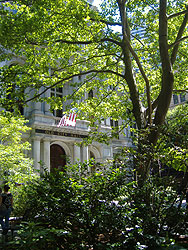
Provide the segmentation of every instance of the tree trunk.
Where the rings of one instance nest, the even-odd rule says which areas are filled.
[[[159,24],[159,44],[160,54],[162,65],[162,83],[161,92],[160,92],[158,105],[155,114],[154,123],[156,128],[151,131],[150,139],[150,143],[156,144],[160,131],[160,126],[164,123],[166,115],[170,105],[173,90],[174,80],[174,76],[171,62],[168,50],[168,30],[167,15],[166,11],[167,7],[167,0],[160,0]]]
[[[121,18],[122,28],[122,32],[123,36],[122,43],[121,48],[122,46],[123,59],[125,67],[125,74],[124,72],[125,77],[124,77],[128,85],[130,94],[130,98],[132,102],[133,106],[133,110],[132,111],[134,115],[137,125],[138,129],[141,129],[143,126],[143,124],[141,112],[141,104],[139,98],[139,92],[138,92],[133,72],[132,64],[132,60],[131,58],[129,49],[126,41],[128,37],[130,40],[130,33],[128,21],[125,8],[125,1],[117,1],[118,3]]]
[[[161,92],[160,90],[158,105],[155,114],[154,121],[154,125],[150,130],[149,137],[148,135],[148,140],[146,139],[144,143],[149,146],[150,144],[151,148],[156,144],[160,134],[160,129],[161,127],[164,123],[166,115],[170,105],[173,89],[174,79],[174,75],[172,69],[171,61],[168,50],[168,30],[167,15],[166,11],[167,7],[167,0],[160,0],[159,24],[159,44],[160,54],[162,66],[162,81]],[[144,166],[139,169],[139,172],[138,170],[141,185],[145,182],[148,177],[150,173],[151,164],[152,158],[152,153],[148,154],[148,158],[147,161]],[[140,154],[142,154],[146,153],[141,150]]]

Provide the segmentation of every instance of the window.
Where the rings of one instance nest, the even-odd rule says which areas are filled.
[[[63,88],[61,87],[59,88],[52,88],[51,91],[51,97],[59,98],[62,99],[62,103],[63,101]],[[63,113],[63,109],[56,109],[58,110],[53,110],[53,115],[57,117],[62,117]]]
[[[127,127],[123,129],[125,130],[124,131],[125,137],[129,137],[129,128]]]
[[[116,121],[112,119],[110,120],[110,124],[113,130],[114,130],[114,134],[115,138],[119,139],[119,126],[118,121]]]
[[[174,94],[173,96],[173,100],[174,104],[178,104],[179,103],[178,96]]]
[[[90,90],[88,93],[88,98],[93,98],[94,94],[93,95],[93,90]]]
[[[134,124],[130,126],[130,134],[132,138],[135,134],[134,131],[137,127],[135,122]]]
[[[118,121],[115,121],[111,119],[110,122],[111,127],[118,127]]]
[[[80,74],[78,77],[79,82],[80,81],[82,80],[82,76]]]
[[[4,81],[7,87],[7,89],[2,91],[2,96],[4,99],[5,100],[3,106],[7,111],[14,112],[18,112],[23,115],[24,113],[24,109],[23,104],[25,97],[24,92],[24,88],[21,83],[21,79],[22,75],[20,75],[20,68],[19,64],[17,64],[13,63],[15,64],[10,64],[7,69],[4,73],[5,73]]]
[[[183,94],[180,94],[180,100],[181,102],[185,102],[185,94],[181,93]]]

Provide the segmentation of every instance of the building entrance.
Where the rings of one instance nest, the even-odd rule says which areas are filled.
[[[50,171],[52,172],[56,169],[62,171],[63,171],[66,169],[64,168],[66,164],[66,154],[63,148],[60,146],[56,144],[52,144],[54,145],[51,145],[50,150]]]

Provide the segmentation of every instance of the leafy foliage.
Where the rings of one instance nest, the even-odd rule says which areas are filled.
[[[80,108],[79,118],[92,121],[92,126],[109,117],[115,121],[121,118],[123,122],[121,128],[112,130],[111,136],[115,136],[127,126],[127,122],[133,120],[139,130],[146,130],[147,136],[144,140],[140,139],[138,143],[155,145],[159,137],[160,128],[164,123],[174,89],[183,91],[187,90],[187,31],[186,27],[188,20],[187,7],[187,1],[183,0],[179,1],[170,0],[166,1],[134,1],[108,0],[102,1],[101,9],[97,10],[89,5],[85,0],[50,1],[46,0],[38,1],[16,0],[18,1],[3,1],[0,11],[1,16],[0,21],[1,60],[3,61],[0,74],[1,85],[0,92],[0,104],[7,109],[17,109],[33,100],[47,102],[54,109],[66,109],[70,105]],[[50,88],[61,88],[66,87],[66,95],[61,103],[60,98],[50,97]],[[148,158],[143,176],[148,176],[150,159]],[[93,99],[87,95],[91,90],[95,91]],[[141,153],[142,146],[137,150]]]
[[[30,146],[27,141],[23,142],[22,134],[30,129],[25,125],[26,121],[20,117],[14,117],[11,113],[2,111],[0,114],[0,142],[1,140],[0,147],[0,171],[1,181],[6,181],[12,183],[26,183],[37,176],[33,168],[33,163],[31,159],[25,155],[26,150],[30,150]]]
[[[83,99],[86,93],[93,89],[97,98],[89,99],[80,104],[80,109],[83,111],[79,118],[91,118],[95,120],[108,117],[115,119],[120,118],[127,120],[127,109],[131,110],[140,129],[139,119],[143,119],[143,109],[148,109],[148,93],[151,97],[152,104],[157,98],[161,90],[162,76],[164,69],[161,65],[160,47],[158,42],[159,32],[159,18],[160,4],[156,1],[123,1],[126,2],[108,0],[103,2],[99,11],[92,7],[83,0],[53,1],[30,1],[20,0],[2,3],[1,10],[0,31],[0,40],[2,47],[1,59],[10,62],[1,68],[1,93],[3,97],[0,104],[7,107],[28,102],[30,98],[22,89],[29,87],[36,89],[33,97],[41,101],[48,101],[44,94],[50,87],[72,86],[74,90],[72,95],[65,98],[75,101]],[[180,52],[173,65],[175,73],[175,88],[186,89],[186,70],[184,70],[187,52],[186,47],[186,41],[184,37],[176,47]],[[173,55],[174,39],[178,33],[184,17],[183,13],[168,19],[168,30],[169,56]],[[181,11],[186,5],[186,1],[173,1],[169,0],[166,5],[168,17]],[[63,104],[57,102],[54,98],[50,98],[48,102],[53,106],[61,109]],[[142,66],[150,85],[147,90],[144,74],[140,71]],[[126,35],[136,55],[132,53],[127,43]],[[187,30],[182,28],[183,34],[179,39],[187,35]],[[41,87],[46,87],[45,91],[40,92]],[[133,70],[135,75],[135,81],[132,76]],[[11,94],[11,98],[5,98]],[[69,83],[73,77],[74,81]],[[126,21],[126,27],[123,26]],[[126,52],[128,47],[130,51]]]
[[[175,109],[170,110],[167,116],[167,124],[170,130],[168,135],[169,143],[171,143],[172,146],[178,146],[187,150],[188,146],[188,105],[187,103],[185,104],[179,105],[174,108]]]
[[[186,104],[182,104],[184,105],[179,105],[168,112],[168,113],[165,125],[163,127],[162,131],[162,135],[156,147],[155,153],[156,152],[155,158],[160,160],[162,163],[171,168],[173,168],[179,171],[187,172],[187,167],[188,152],[187,150],[188,146],[187,141],[188,143],[188,126],[187,122],[188,112],[188,105]]]
[[[46,174],[44,179],[30,186],[23,187],[23,191],[27,197],[26,215],[27,221],[23,224],[23,228],[20,233],[18,241],[12,246],[22,249],[28,248],[33,249],[138,249],[153,248],[158,246],[162,246],[166,247],[174,243],[176,235],[187,231],[187,215],[185,209],[181,208],[181,201],[179,206],[175,205],[178,196],[174,189],[166,183],[165,179],[159,179],[155,178],[150,181],[146,182],[142,188],[137,188],[137,182],[130,182],[125,185],[126,173],[122,168],[116,169],[112,168],[86,177],[77,175],[69,176],[64,173]]]

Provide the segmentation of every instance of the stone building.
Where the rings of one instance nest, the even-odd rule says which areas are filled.
[[[183,92],[179,94],[173,94],[171,101],[170,107],[172,108],[180,104],[182,104],[186,102],[188,102],[188,93],[184,92]]]
[[[124,132],[126,134],[120,134],[118,139],[113,139],[109,145],[94,142],[90,145],[86,146],[82,146],[79,144],[83,139],[87,137],[90,130],[89,122],[85,120],[79,120],[78,118],[75,127],[68,126],[60,127],[57,126],[63,114],[63,112],[59,110],[50,113],[50,106],[46,103],[40,103],[30,102],[27,107],[24,107],[23,114],[29,121],[29,125],[32,129],[30,133],[23,136],[32,144],[32,151],[30,156],[34,159],[34,167],[39,170],[43,164],[50,172],[55,168],[62,168],[68,161],[71,163],[87,161],[92,158],[97,162],[103,162],[109,159],[112,159],[121,147],[128,146],[132,146],[132,144],[130,128],[126,128]],[[71,92],[71,88],[68,84],[61,88],[48,90],[45,94],[45,96],[58,95],[63,95]],[[110,133],[112,124],[113,123],[108,117],[99,127],[100,131]],[[115,126],[121,125],[121,121],[116,121]],[[28,93],[32,98],[32,91]]]
[[[118,139],[113,139],[109,145],[94,142],[90,145],[86,146],[82,146],[78,145],[83,139],[87,137],[90,130],[89,122],[85,120],[77,120],[75,127],[66,126],[62,127],[57,126],[63,114],[63,110],[58,110],[50,111],[50,105],[45,102],[43,103],[30,101],[27,106],[22,109],[22,113],[28,121],[28,125],[33,129],[28,133],[23,135],[24,140],[28,140],[32,144],[32,149],[28,155],[34,159],[34,167],[39,170],[44,166],[48,171],[52,171],[55,168],[61,168],[69,162],[74,163],[78,161],[82,162],[87,161],[92,158],[96,160],[96,162],[103,162],[108,159],[112,159],[121,147],[128,146],[132,146],[130,127],[125,129],[125,135],[121,134],[119,135]],[[57,96],[62,97],[71,93],[72,90],[70,84],[66,84],[63,88],[56,88],[50,89],[43,93],[43,97]],[[100,132],[111,132],[111,126],[117,126],[121,125],[121,121],[111,121],[109,117],[99,127]],[[0,67],[5,64],[9,66],[17,64],[24,64],[24,58],[15,58],[8,62],[1,62]],[[34,91],[30,89],[26,89],[25,92],[30,99],[34,96]],[[87,0],[92,5],[94,0]],[[77,81],[80,79],[73,79],[73,81]],[[41,93],[43,90],[41,87]]]

